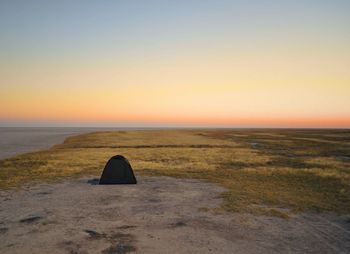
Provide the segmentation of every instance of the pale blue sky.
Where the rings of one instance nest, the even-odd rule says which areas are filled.
[[[79,1],[64,1],[2,0],[0,4],[0,49],[5,60],[16,60],[21,61],[37,59],[45,61],[45,58],[56,57],[62,58],[107,57],[111,55],[124,57],[125,54],[139,54],[144,55],[178,50],[188,47],[204,47],[215,46],[227,43],[240,45],[245,43],[284,42],[289,39],[295,43],[302,43],[306,40],[310,40],[320,43],[331,43],[335,46],[349,42],[350,26],[350,1],[345,0],[277,1],[255,0],[257,1],[213,0],[161,0],[155,1],[149,0]]]

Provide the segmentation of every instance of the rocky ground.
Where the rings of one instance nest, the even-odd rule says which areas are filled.
[[[101,253],[105,254],[120,253],[291,253],[347,253],[350,249],[350,216],[344,216],[304,214],[294,215],[287,219],[220,212],[218,208],[222,201],[220,194],[225,190],[216,185],[196,180],[187,180],[164,177],[139,177],[138,185],[96,185],[97,181],[89,178],[84,178],[57,183],[28,186],[20,190],[0,191],[0,254],[11,253]]]

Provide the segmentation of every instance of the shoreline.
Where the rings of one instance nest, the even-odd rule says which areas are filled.
[[[73,136],[96,131],[111,130],[107,128],[106,129],[98,128],[86,128],[64,127],[27,127],[23,128],[19,127],[0,127],[0,160],[7,159],[19,155],[30,152],[37,152],[43,150],[48,149],[55,145],[60,144],[64,142],[66,138]]]

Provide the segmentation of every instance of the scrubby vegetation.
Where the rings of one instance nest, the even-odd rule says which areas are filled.
[[[138,175],[163,175],[184,178],[196,178],[218,183],[228,189],[224,196],[223,208],[229,211],[271,215],[285,217],[290,213],[301,211],[331,211],[339,213],[350,213],[350,131],[346,130],[149,130],[147,131],[124,131],[91,133],[68,138],[64,143],[45,151],[24,154],[0,161],[0,188],[18,187],[31,182],[54,181],[60,178],[87,175],[99,175],[106,161],[113,155],[122,154],[127,157]]]

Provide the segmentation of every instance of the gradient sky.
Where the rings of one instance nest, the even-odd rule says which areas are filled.
[[[250,127],[350,127],[350,0],[243,1],[207,0],[151,0],[97,1],[80,0],[34,1],[0,0],[0,126],[57,125],[84,126],[199,126]]]

